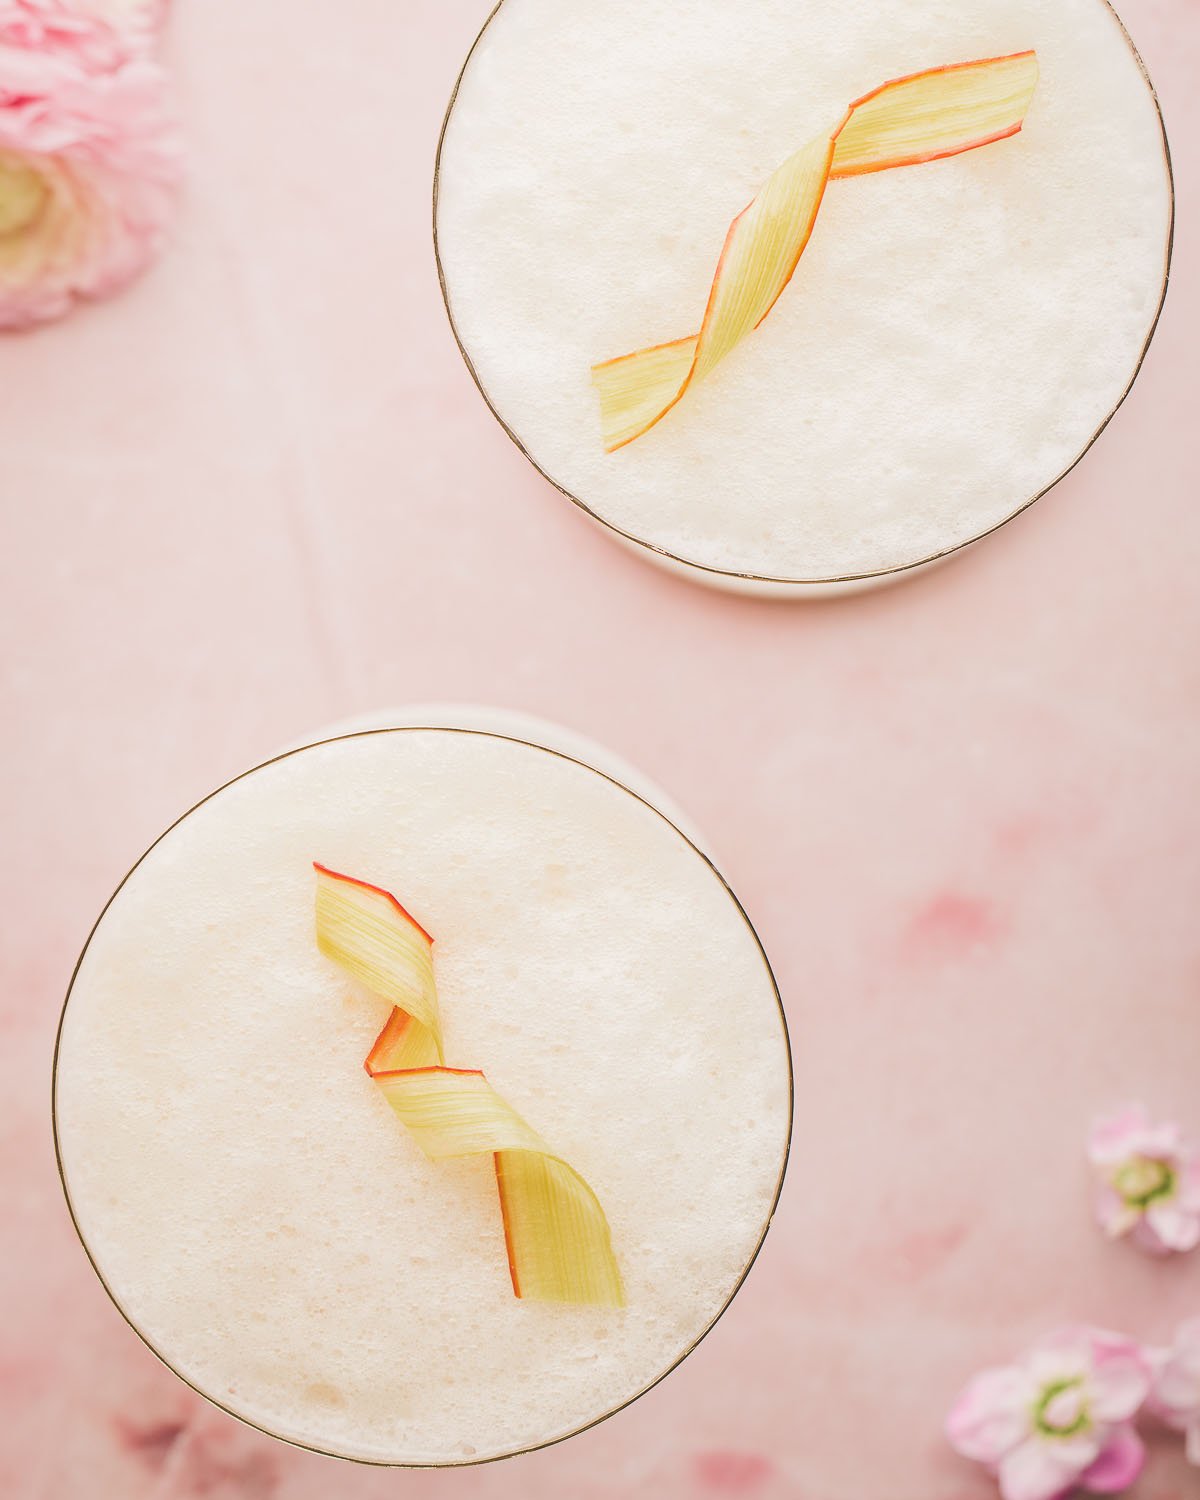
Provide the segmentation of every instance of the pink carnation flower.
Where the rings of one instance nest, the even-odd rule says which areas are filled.
[[[0,328],[19,328],[63,314],[77,297],[101,297],[124,285],[147,265],[163,244],[179,175],[179,148],[166,112],[164,76],[136,35],[54,0],[0,0]]]
[[[1200,1318],[1181,1325],[1172,1349],[1153,1352],[1155,1372],[1154,1385],[1149,1404],[1152,1411],[1171,1428],[1186,1434],[1188,1460],[1193,1464],[1200,1466]]]
[[[1187,1148],[1177,1125],[1170,1123],[1154,1124],[1141,1106],[1128,1106],[1116,1115],[1096,1123],[1089,1142],[1089,1156],[1100,1181],[1095,1208],[1099,1224],[1112,1239],[1130,1234],[1140,1247],[1158,1255],[1188,1251],[1200,1244],[1200,1157]]]
[[[1101,1494],[1116,1493],[1134,1482],[1144,1465],[1144,1447],[1131,1422],[1150,1393],[1151,1363],[1138,1345],[1117,1335],[1083,1327],[1065,1329],[1038,1344],[1019,1364],[986,1370],[974,1378],[959,1398],[947,1419],[946,1434],[956,1451],[983,1464],[998,1477],[1003,1500],[1057,1500],[1078,1488]]]

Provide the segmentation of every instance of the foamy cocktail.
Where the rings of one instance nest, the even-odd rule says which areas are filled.
[[[55,1126],[64,1183],[81,1239],[117,1307],[158,1355],[209,1399],[270,1433],[327,1453],[383,1464],[476,1462],[552,1442],[614,1412],[675,1366],[726,1307],[758,1250],[778,1196],[790,1132],[791,1076],[786,1030],[770,967],[743,911],[708,859],[651,802],[585,761],[508,734],[440,725],[365,732],[297,749],[235,780],[181,818],[136,865],[106,908],[81,958],[63,1015],[55,1072]]]
[[[1140,60],[1107,0],[878,0],[852,5],[810,0],[502,0],[466,63],[448,114],[438,162],[435,234],[447,305],[462,348],[491,407],[536,466],[581,507],[647,556],[709,582],[779,593],[897,575],[954,551],[1011,518],[1073,467],[1120,404],[1139,368],[1165,293],[1172,218],[1171,178],[1160,113]]]

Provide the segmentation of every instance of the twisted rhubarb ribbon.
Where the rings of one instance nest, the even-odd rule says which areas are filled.
[[[593,1190],[490,1085],[482,1072],[446,1068],[433,963],[433,939],[389,892],[317,865],[316,926],[318,949],[368,990],[392,1003],[393,1010],[363,1065],[429,1159],[492,1155],[513,1289],[518,1299],[624,1306],[624,1293],[606,1216]]]
[[[614,452],[647,433],[681,400],[694,383],[706,377],[768,315],[793,276],[810,239],[829,182],[953,156],[1015,136],[1021,129],[1038,83],[1039,65],[1034,50],[1008,56],[947,66],[891,81],[855,102],[833,132],[819,136],[787,160],[731,226],[720,257],[700,332],[681,340],[646,348],[594,366],[591,375],[599,393],[603,437],[607,452]]]

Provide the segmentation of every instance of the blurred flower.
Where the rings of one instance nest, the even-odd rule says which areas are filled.
[[[1185,1146],[1179,1127],[1171,1123],[1153,1124],[1144,1108],[1134,1105],[1095,1125],[1089,1144],[1089,1156],[1101,1182],[1095,1206],[1098,1220],[1109,1237],[1118,1238],[1131,1232],[1135,1243],[1154,1254],[1189,1251],[1200,1244],[1200,1158]]]
[[[946,1434],[956,1451],[983,1464],[998,1477],[1003,1500],[1056,1500],[1079,1488],[1102,1494],[1116,1493],[1134,1482],[1144,1463],[1144,1447],[1131,1423],[1150,1391],[1152,1372],[1149,1360],[1137,1344],[1118,1335],[1084,1327],[1064,1329],[1036,1345],[1019,1364],[982,1371],[964,1390],[947,1419]]]
[[[170,219],[180,167],[178,143],[166,109],[164,76],[138,35],[56,0],[0,0],[0,328],[19,328],[63,314],[77,297],[101,297],[119,288],[140,272],[160,249]]]
[[[122,29],[149,42],[154,40],[165,19],[167,10],[167,0],[79,0],[76,9],[84,9],[106,21],[117,29]]]
[[[1181,1325],[1172,1349],[1153,1352],[1152,1358],[1155,1370],[1154,1384],[1149,1403],[1150,1409],[1170,1427],[1186,1434],[1188,1459],[1193,1464],[1200,1466],[1200,1319],[1195,1319]]]

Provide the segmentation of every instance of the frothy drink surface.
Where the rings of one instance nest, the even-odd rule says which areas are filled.
[[[87,948],[66,1010],[57,1078],[57,1123],[69,1198],[91,1255],[124,1312],[168,1363],[220,1404],[278,1434],[334,1453],[393,1462],[463,1461],[516,1450],[559,1437],[621,1405],[675,1362],[721,1310],[757,1246],[777,1192],[790,1119],[786,1038],[768,966],[739,907],[707,862],[656,811],[594,771],[547,751],[484,734],[397,729],[304,749],[242,778],[193,811],[152,850],[118,892]],[[433,932],[448,1062],[477,1068],[596,1189],[610,1222],[630,1305],[623,1311],[519,1303],[511,1291],[491,1164],[482,1159],[431,1164],[420,1153],[361,1066],[388,1007],[354,989],[315,949],[312,858],[390,887]]]
[[[451,315],[485,392],[532,458],[561,486],[618,529],[705,567],[776,578],[818,579],[877,572],[919,562],[987,532],[1051,484],[1074,462],[1121,399],[1137,367],[1161,299],[1170,213],[1169,177],[1155,100],[1117,20],[1103,0],[880,0],[856,6],[816,0],[505,0],[468,65],[448,126],[440,165],[438,237]],[[728,224],[790,153],[840,120],[849,102],[900,74],[1036,48],[1042,80],[1022,135],[951,159],[831,184],[797,275],[766,322],[650,433],[614,455],[603,452],[592,364],[697,331]]]

